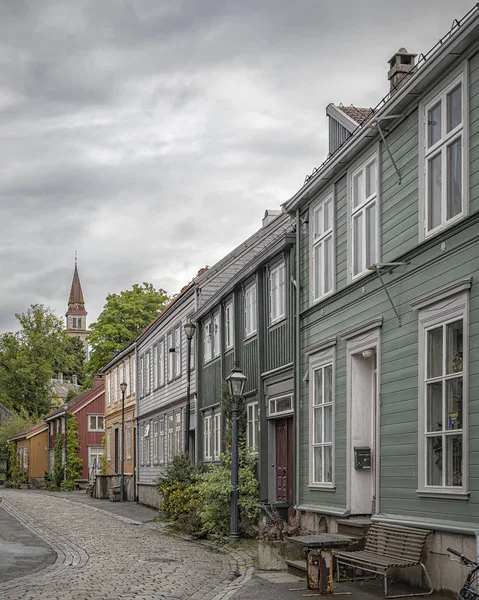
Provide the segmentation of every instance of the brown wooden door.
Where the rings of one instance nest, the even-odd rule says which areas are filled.
[[[294,450],[293,427],[293,417],[276,420],[276,501],[286,501],[293,502],[293,464]]]

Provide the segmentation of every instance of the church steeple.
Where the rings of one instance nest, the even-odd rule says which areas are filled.
[[[77,256],[75,251],[75,264],[73,277],[66,315],[66,328],[69,335],[81,338],[84,343],[86,353],[88,348],[87,337],[88,333],[86,325],[86,321],[87,311],[86,312],[83,293],[78,272],[77,260]]]

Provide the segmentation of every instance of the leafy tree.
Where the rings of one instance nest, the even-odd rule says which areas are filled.
[[[220,399],[220,404],[221,412],[224,417],[225,421],[223,437],[227,451],[230,452],[232,443],[232,410],[233,400],[228,391],[227,383],[223,381]],[[246,443],[247,417],[247,411],[245,402],[238,402],[238,439],[240,444]]]
[[[7,460],[9,455],[9,446],[14,446],[14,444],[8,444],[7,441],[10,437],[23,431],[38,422],[40,420],[34,416],[30,416],[25,409],[21,409],[20,412],[12,412],[11,416],[9,417],[0,424],[0,463]]]
[[[78,434],[78,423],[76,418],[72,414],[67,414],[66,419],[66,477],[67,481],[73,482],[76,479],[81,478],[83,469],[83,460],[78,456],[80,449],[80,442]]]
[[[90,329],[89,341],[92,347],[90,358],[86,368],[90,378],[120,350],[136,338],[142,331],[164,308],[169,299],[167,293],[162,289],[156,290],[151,283],[144,283],[140,285],[136,284],[129,290],[123,291],[118,294],[108,294],[105,305],[96,322],[91,324]]]
[[[49,411],[51,395],[51,380],[57,370],[69,375],[76,374],[80,381],[83,375],[84,350],[79,345],[79,340],[71,338],[64,329],[62,320],[57,317],[51,309],[42,305],[34,304],[23,314],[15,314],[21,328],[15,333],[8,332],[0,336],[0,402],[9,408],[18,411],[23,408],[31,415],[44,416]]]

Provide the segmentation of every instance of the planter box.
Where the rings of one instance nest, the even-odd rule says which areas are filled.
[[[300,548],[296,545],[294,545],[287,541],[266,541],[260,540],[258,548],[259,554],[259,566],[260,570],[269,571],[279,571],[286,570],[287,568],[286,560],[299,560],[304,558]]]

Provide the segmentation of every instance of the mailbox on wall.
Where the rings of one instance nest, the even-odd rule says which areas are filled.
[[[371,469],[371,447],[354,447],[354,467],[356,470]]]

